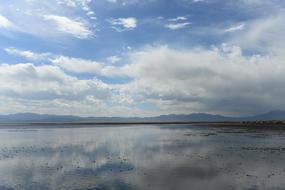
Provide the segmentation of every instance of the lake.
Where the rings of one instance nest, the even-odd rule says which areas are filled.
[[[70,126],[60,128],[36,127],[1,127],[0,132],[0,190],[11,190],[15,189],[36,190],[54,189],[59,190],[124,190],[141,189],[162,190],[181,190],[234,189],[241,190],[274,189],[278,190],[285,189],[285,130],[259,130],[247,128],[180,125],[130,125],[126,126],[106,126],[82,127],[78,128]]]

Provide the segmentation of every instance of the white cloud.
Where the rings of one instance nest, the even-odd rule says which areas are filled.
[[[66,113],[65,109],[69,108],[86,110],[80,115],[99,113],[103,115],[118,115],[123,110],[131,114],[144,114],[188,113],[195,112],[205,112],[238,115],[252,114],[277,109],[282,109],[285,105],[283,99],[285,91],[282,87],[285,80],[285,57],[283,53],[267,55],[243,55],[240,47],[223,44],[221,46],[209,49],[198,48],[190,49],[174,49],[167,46],[150,46],[137,51],[131,51],[124,59],[130,62],[122,66],[116,65],[107,66],[96,61],[62,56],[53,56],[50,60],[55,65],[37,66],[33,64],[0,65],[0,85],[1,97],[10,101],[14,98],[14,102],[22,106],[20,110],[30,110],[28,105],[37,100],[38,109],[45,113],[56,113],[60,110]],[[81,80],[68,74],[69,72],[78,73],[92,73],[94,77],[98,75],[112,78],[121,77],[126,77],[131,80],[123,84],[107,84],[95,78]],[[136,108],[137,103],[144,103],[153,105],[156,109],[149,111]],[[92,105],[101,110],[91,110]],[[18,102],[18,99],[25,100],[25,103]],[[47,102],[55,107],[49,108]],[[33,111],[37,107],[33,105]]]
[[[37,53],[27,50],[21,50],[11,47],[9,48],[5,48],[4,50],[8,53],[12,55],[21,56],[19,57],[24,57],[24,58],[29,60],[36,61],[46,60],[52,55],[49,53]]]
[[[52,63],[60,67],[65,70],[76,73],[87,73],[100,74],[102,68],[101,64],[95,61],[86,60],[78,58],[73,58],[64,56],[60,56],[50,61],[52,62]]]
[[[183,21],[187,20],[187,18],[183,16],[180,16],[175,18],[169,19],[168,20],[168,21],[175,22],[179,21]]]
[[[5,17],[1,15],[0,16],[0,28],[9,28],[13,26],[12,22],[10,21]]]
[[[78,38],[87,38],[93,36],[93,31],[95,31],[97,26],[95,22],[96,16],[90,6],[91,0],[51,0],[47,2],[45,1],[23,0],[12,0],[10,1],[5,1],[1,2],[0,11],[1,14],[7,16],[6,19],[8,18],[10,23],[12,23],[13,35],[18,34],[14,32],[20,32],[39,37],[46,39],[46,38],[55,39],[59,37],[62,38],[64,34],[69,34],[70,36],[74,36]],[[50,20],[43,23],[44,16],[60,16],[58,17],[46,17]]]
[[[116,4],[120,6],[125,6],[137,4],[151,3],[157,0],[142,0],[144,1],[140,0],[104,0],[110,3]]]
[[[201,31],[205,36],[211,33],[233,45],[223,44],[219,47],[190,49],[186,48],[176,49],[165,46],[147,47],[137,51],[133,47],[132,52],[124,48],[128,53],[101,59],[107,61],[107,64],[91,60],[40,53],[12,48],[5,49],[7,53],[25,58],[32,61],[50,61],[49,65],[37,66],[31,63],[11,65],[0,64],[0,112],[27,111],[50,113],[66,113],[68,109],[74,114],[94,114],[109,115],[121,113],[144,113],[135,106],[141,103],[148,103],[152,105],[155,113],[180,113],[203,112],[234,114],[251,114],[268,111],[272,109],[284,109],[285,105],[284,101],[285,91],[283,87],[285,79],[284,74],[285,70],[284,39],[285,21],[284,10],[265,18],[257,19],[224,28],[224,24],[219,24],[211,31],[212,25]],[[90,23],[86,17],[96,19],[95,13],[90,7],[90,0],[52,0],[48,2],[42,1],[20,1],[12,0],[12,4],[3,1],[0,7],[1,13],[8,17],[0,16],[0,28],[7,28],[16,26],[18,31],[46,38],[66,34],[82,39],[90,38],[93,34]],[[156,23],[162,24],[173,31],[191,26],[186,17],[181,16],[174,18],[160,18]],[[107,19],[117,31],[134,30],[137,26],[137,19],[132,17]],[[94,77],[101,76],[116,82],[116,77],[125,77],[124,84],[107,84]],[[247,4],[274,4],[274,2],[258,0],[239,0]],[[138,3],[147,1],[131,0],[111,0],[119,5]],[[83,76],[95,78],[89,79],[78,79]],[[249,52],[263,52],[259,54],[250,55]],[[203,0],[188,0],[188,2],[198,2]],[[82,75],[82,73],[90,73],[93,75]],[[223,35],[229,31],[232,35]],[[108,64],[120,61],[120,64]],[[280,6],[276,6],[275,10],[279,10]],[[242,50],[247,54],[243,55]],[[118,6],[114,4],[108,6]]]
[[[134,79],[131,82],[120,87],[121,93],[128,94],[133,100],[133,102],[141,102],[150,103],[159,107],[162,113],[178,113],[207,112],[238,115],[247,114],[251,114],[268,111],[274,109],[280,109],[284,108],[285,104],[282,97],[285,97],[285,90],[279,87],[283,85],[285,78],[284,74],[285,68],[284,55],[260,56],[262,55],[243,56],[240,48],[236,46],[229,46],[225,44],[220,47],[212,49],[172,49],[165,46],[148,48],[142,51],[130,54],[131,64],[126,65],[119,69],[112,69]]]
[[[285,14],[284,12],[265,18],[257,19],[247,23],[247,27],[237,35],[232,38],[231,41],[232,43],[239,44],[243,49],[247,49],[264,52],[271,53],[276,53],[276,51],[283,51],[284,49],[285,40],[282,33],[285,29]],[[281,54],[280,52],[277,53]]]
[[[113,28],[117,31],[120,32],[130,30],[132,30],[137,27],[137,19],[133,17],[129,17],[125,18],[118,18],[116,19],[112,18],[107,20],[109,23],[113,25],[112,28]]]
[[[57,0],[57,3],[61,5],[65,5],[69,7],[69,8],[73,8],[74,9],[79,8],[83,11],[84,11],[87,16],[92,20],[96,20],[95,12],[91,10],[90,3],[93,1],[91,0]]]
[[[78,99],[83,98],[89,94],[93,94],[100,98],[104,98],[108,92],[108,86],[100,81],[96,79],[86,80],[80,80],[74,77],[68,75],[62,71],[59,67],[51,65],[36,66],[30,63],[24,64],[17,64],[13,65],[1,64],[0,67],[0,82],[1,96],[5,95],[11,98],[13,97],[18,98],[28,99],[35,100],[41,100],[61,98],[68,99]]]
[[[112,56],[108,57],[105,59],[106,63],[96,62],[98,61],[89,60],[78,58],[70,57],[61,55],[57,55],[50,53],[39,53],[28,50],[20,50],[15,48],[9,47],[11,48],[5,48],[4,50],[9,54],[22,57],[28,60],[35,61],[43,61],[57,66],[66,71],[72,72],[75,73],[87,73],[95,75],[99,75],[111,77],[121,76],[122,75],[122,71],[117,67],[109,66],[106,64],[114,64],[120,61],[122,58],[118,56]]]
[[[205,0],[193,0],[192,2],[196,3],[201,2],[207,1]]]
[[[164,25],[166,28],[173,30],[177,30],[185,28],[189,26],[190,25],[192,24],[189,22],[185,22],[183,23],[171,23]]]
[[[51,63],[63,69],[63,70],[75,73],[86,73],[98,76],[103,76],[112,78],[124,76],[126,72],[124,70],[126,69],[123,67],[119,67],[107,65],[106,64],[95,61],[83,59],[64,56],[57,56],[56,58],[52,59],[50,59]],[[113,64],[120,60],[121,59],[116,56],[112,56],[114,57],[108,57],[107,60]]]
[[[59,67],[51,65],[37,66],[30,63],[23,64],[16,64],[14,65],[0,64],[0,99],[2,103],[5,102],[5,106],[0,106],[0,113],[29,112],[59,114],[91,115],[104,114],[104,112],[111,114],[118,114],[118,105],[113,105],[114,109],[108,111],[109,107],[108,105],[112,100],[111,96],[115,94],[112,87],[95,78],[82,80],[69,75],[62,71]]]
[[[187,22],[187,17],[183,16],[179,16],[175,18],[171,18],[166,21],[168,21],[167,24],[164,24],[164,27],[172,30],[177,30],[185,28],[192,24],[193,23]]]
[[[89,4],[93,1],[91,0],[57,0],[58,5],[59,4],[63,4],[70,7],[74,8],[79,7],[83,10],[86,11],[90,11],[90,9]]]
[[[123,112],[125,116],[130,115],[143,115],[147,113],[146,111],[136,108],[132,108],[122,104],[116,97],[116,89],[109,85],[95,78],[91,79],[79,79],[66,73],[57,66],[51,65],[47,65],[37,66],[30,63],[20,64],[13,64],[15,65],[0,64],[0,113],[30,112],[56,114],[67,114],[87,116],[119,116]]]
[[[77,38],[84,39],[91,37],[93,34],[91,30],[82,22],[73,20],[69,18],[63,16],[51,15],[44,15],[44,19],[49,21],[53,21],[56,25],[57,26],[57,30],[63,33],[66,33],[71,35]]]
[[[58,0],[57,3],[59,4],[63,4],[70,7],[75,8],[77,6],[77,2],[74,0]]]
[[[122,59],[118,56],[111,56],[107,58],[107,61],[111,63],[112,64],[114,64],[120,61]]]
[[[232,26],[224,30],[226,32],[233,32],[237,31],[244,30],[245,26],[245,24],[244,23],[234,26]]]
[[[238,0],[241,2],[245,4],[255,5],[258,4],[262,4],[266,5],[274,3],[273,4],[276,2],[272,1],[258,0]]]

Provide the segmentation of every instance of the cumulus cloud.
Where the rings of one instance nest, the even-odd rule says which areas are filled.
[[[119,32],[125,31],[132,30],[137,27],[137,19],[133,17],[128,17],[126,18],[116,18],[118,19],[111,18],[107,20],[112,26],[112,28]]]
[[[283,73],[285,72],[285,56],[277,50],[275,54],[258,55],[260,54],[244,55],[240,47],[226,44],[210,48],[176,49],[165,46],[150,46],[137,51],[131,51],[123,58],[130,63],[123,65],[106,65],[96,61],[62,56],[56,56],[50,60],[54,65],[38,66],[31,64],[1,65],[0,76],[2,96],[41,99],[61,99],[65,100],[78,98],[77,102],[80,98],[96,97],[94,101],[101,97],[100,104],[111,106],[120,106],[130,109],[136,109],[138,103],[151,104],[157,108],[151,111],[156,114],[177,113],[206,112],[235,115],[241,115],[258,113],[276,109],[282,109],[285,105],[283,98],[285,94],[285,90],[280,88],[285,80]],[[95,76],[99,75],[111,78],[124,77],[130,78],[127,82],[122,84],[106,84],[96,79],[80,80],[63,72],[65,71],[76,73],[91,73]]]
[[[85,39],[91,37],[93,34],[91,30],[89,30],[87,26],[82,22],[73,20],[69,18],[63,16],[51,15],[44,15],[44,19],[48,21],[51,21],[55,23],[57,27],[57,30],[63,33],[66,33],[71,35],[77,38],[81,39]]]
[[[9,28],[13,26],[12,22],[5,17],[1,15],[0,16],[0,28]]]
[[[99,99],[103,99],[107,97],[111,90],[111,88],[106,84],[95,78],[87,80],[80,80],[75,77],[68,75],[64,72],[57,66],[49,65],[36,66],[30,63],[23,64],[17,64],[13,65],[3,64],[0,65],[0,86],[1,96],[5,96],[25,99],[29,100],[51,100],[59,98],[64,99],[79,100],[89,95],[92,95]]]
[[[185,49],[179,50],[168,48],[167,46],[148,48],[146,50],[135,53],[129,56],[133,63],[125,66],[121,71],[134,79],[120,89],[133,97],[135,102],[148,102],[158,106],[162,110],[175,113],[202,112],[210,112],[236,115],[261,112],[273,109],[283,108],[285,104],[282,98],[285,94],[285,89],[279,88],[285,80],[283,73],[285,72],[284,55],[268,56],[255,55],[249,56],[244,56],[240,48],[236,46],[229,46],[225,44],[218,48],[208,49]]]
[[[4,64],[0,64],[0,113],[31,112],[39,113],[62,114],[67,114],[87,116],[107,116],[105,115],[119,116],[123,112],[125,116],[130,115],[143,115],[147,113],[146,111],[136,108],[130,107],[121,103],[125,99],[123,95],[117,95],[116,87],[107,84],[95,78],[89,79],[79,79],[66,73],[57,66],[53,65],[45,65],[37,66],[31,63],[20,63],[15,65]]]
[[[97,115],[144,114],[158,114],[204,112],[217,113],[231,115],[240,115],[253,114],[278,109],[284,109],[285,105],[283,100],[285,95],[284,84],[285,59],[284,50],[285,41],[282,33],[285,29],[285,21],[284,10],[271,14],[267,18],[265,13],[261,19],[256,15],[251,18],[235,25],[224,25],[232,22],[222,21],[215,26],[205,26],[199,35],[197,41],[204,41],[207,47],[179,47],[179,40],[175,46],[150,46],[139,49],[135,49],[145,44],[140,42],[132,44],[132,49],[125,48],[123,52],[109,52],[105,53],[121,55],[104,58],[97,56],[106,63],[98,61],[72,57],[47,53],[38,53],[28,50],[20,50],[12,47],[4,49],[9,54],[23,57],[38,64],[29,63],[10,65],[0,63],[0,112],[27,111],[45,113],[67,113],[70,109],[72,114]],[[39,36],[69,35],[81,39],[86,39],[94,36],[87,19],[83,20],[88,16],[94,16],[95,12],[91,10],[88,0],[53,0],[47,4],[42,1],[13,1],[16,12],[12,14],[8,11],[4,12],[7,3],[3,2],[0,10],[6,17],[0,16],[0,27],[5,28],[16,26],[20,31]],[[158,23],[171,30],[177,30],[190,27],[191,23],[185,15],[172,18],[159,18]],[[107,19],[114,29],[120,32],[134,29],[138,26],[137,19],[132,17]],[[227,42],[227,44],[212,46],[208,43],[208,34],[217,37],[217,43]],[[151,104],[151,111],[138,109],[140,104]],[[266,2],[257,0],[249,1],[244,1],[241,6],[259,2]],[[193,34],[199,30],[199,26],[195,25]],[[123,0],[116,0],[118,4],[128,2]],[[83,11],[83,18],[78,18],[82,15],[74,14]],[[70,52],[74,46],[66,51],[60,49],[61,52]],[[39,65],[38,61],[48,65]],[[112,7],[118,6],[111,3]],[[143,2],[135,0],[131,2]]]

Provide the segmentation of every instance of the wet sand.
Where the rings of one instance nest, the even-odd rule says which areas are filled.
[[[78,128],[74,126],[56,127],[51,128],[19,126],[0,129],[0,190],[17,189],[81,189],[99,190],[118,189],[148,189],[159,190],[202,189],[285,189],[285,130],[280,129],[274,130],[263,128],[248,127],[232,125],[205,125],[201,126],[185,124],[174,124],[162,125],[156,124],[154,125],[131,125],[84,127]]]

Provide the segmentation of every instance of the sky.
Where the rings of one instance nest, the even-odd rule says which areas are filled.
[[[90,116],[152,116],[164,114],[174,114],[207,113],[231,116],[241,116],[258,114],[273,110],[285,110],[285,34],[285,0],[110,0],[0,0],[0,114],[8,114],[26,112],[49,114]]]

